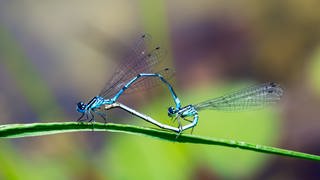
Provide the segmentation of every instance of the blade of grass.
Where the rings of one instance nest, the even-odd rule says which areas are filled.
[[[94,123],[94,131],[102,131],[121,132],[131,134],[150,136],[151,137],[174,142],[199,144],[216,145],[237,148],[249,150],[263,153],[274,154],[291,157],[313,160],[320,161],[320,156],[294,151],[278,148],[256,144],[239,141],[217,138],[211,138],[185,134],[180,135],[178,138],[176,133],[165,131],[164,130],[130,125],[107,123],[109,124],[98,123]],[[0,125],[0,137],[5,138],[17,138],[46,135],[70,132],[83,131],[92,131],[92,124],[87,123],[67,122],[57,123],[42,123],[20,124],[16,124]]]

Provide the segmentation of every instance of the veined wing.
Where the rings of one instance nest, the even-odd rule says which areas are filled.
[[[148,46],[150,48],[152,41],[151,42],[152,38],[149,34],[142,34],[136,41],[130,49],[129,51],[124,57],[121,64],[116,69],[113,75],[110,80],[109,80],[107,85],[111,85],[115,83],[121,79],[127,72],[129,70],[141,60],[141,58],[145,57],[148,52],[147,51]]]
[[[280,100],[280,99],[283,94],[283,89],[276,83],[266,83],[255,86],[249,87],[233,93],[226,95],[210,100],[194,105],[197,110],[210,109],[226,111],[238,111],[261,108],[267,105],[275,103]]]
[[[152,72],[152,67],[160,61],[161,57],[165,55],[165,51],[159,47],[154,48],[151,52],[148,52],[147,49],[151,41],[151,37],[148,35],[142,35],[140,39],[136,43],[131,53],[127,56],[125,60],[115,72],[111,79],[98,95],[105,98],[109,98],[115,94],[128,82],[134,77],[140,73],[148,73]]]

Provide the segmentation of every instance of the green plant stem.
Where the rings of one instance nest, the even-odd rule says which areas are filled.
[[[232,140],[217,138],[211,138],[198,136],[194,135],[182,134],[177,138],[177,134],[172,132],[165,131],[160,129],[155,129],[130,125],[107,123],[109,124],[98,123],[94,123],[94,131],[103,131],[120,132],[132,134],[150,136],[156,138],[174,142],[187,143],[201,144],[212,145],[218,145],[249,150],[259,152],[279,155],[320,161],[320,156],[294,151],[283,149],[267,146]],[[66,122],[59,123],[42,123],[20,124],[16,124],[0,125],[0,137],[5,138],[18,138],[45,135],[79,131],[93,131],[93,124],[88,123]]]

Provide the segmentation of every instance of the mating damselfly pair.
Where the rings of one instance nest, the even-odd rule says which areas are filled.
[[[186,106],[182,106],[179,99],[170,83],[166,80],[173,76],[174,71],[169,68],[164,68],[159,71],[155,71],[154,67],[161,62],[162,59],[165,54],[164,50],[158,46],[149,51],[148,49],[151,45],[151,37],[147,34],[143,34],[135,43],[133,47],[112,77],[98,95],[91,99],[87,104],[80,102],[77,105],[77,111],[83,114],[77,121],[84,121],[95,122],[95,114],[100,115],[106,122],[106,110],[113,108],[120,108],[145,120],[161,128],[174,131],[180,133],[188,129],[193,128],[197,125],[199,117],[198,112],[202,110],[209,109],[227,111],[238,111],[261,108],[267,105],[273,104],[280,100],[283,93],[283,91],[279,84],[271,82],[253,86],[219,97],[196,104],[191,104]],[[179,127],[175,127],[164,124],[146,115],[132,109],[118,102],[117,101],[122,94],[138,90],[150,88],[156,85],[158,82],[162,82],[167,86],[176,106],[168,108],[168,116],[177,121]],[[186,120],[190,124],[182,125],[181,120]]]

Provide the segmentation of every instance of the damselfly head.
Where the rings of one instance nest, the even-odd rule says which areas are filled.
[[[174,117],[176,113],[176,112],[175,108],[171,106],[171,107],[168,108],[168,116],[170,117]]]
[[[82,102],[78,102],[77,105],[77,111],[81,113],[84,113],[85,111],[85,109],[86,105]]]

